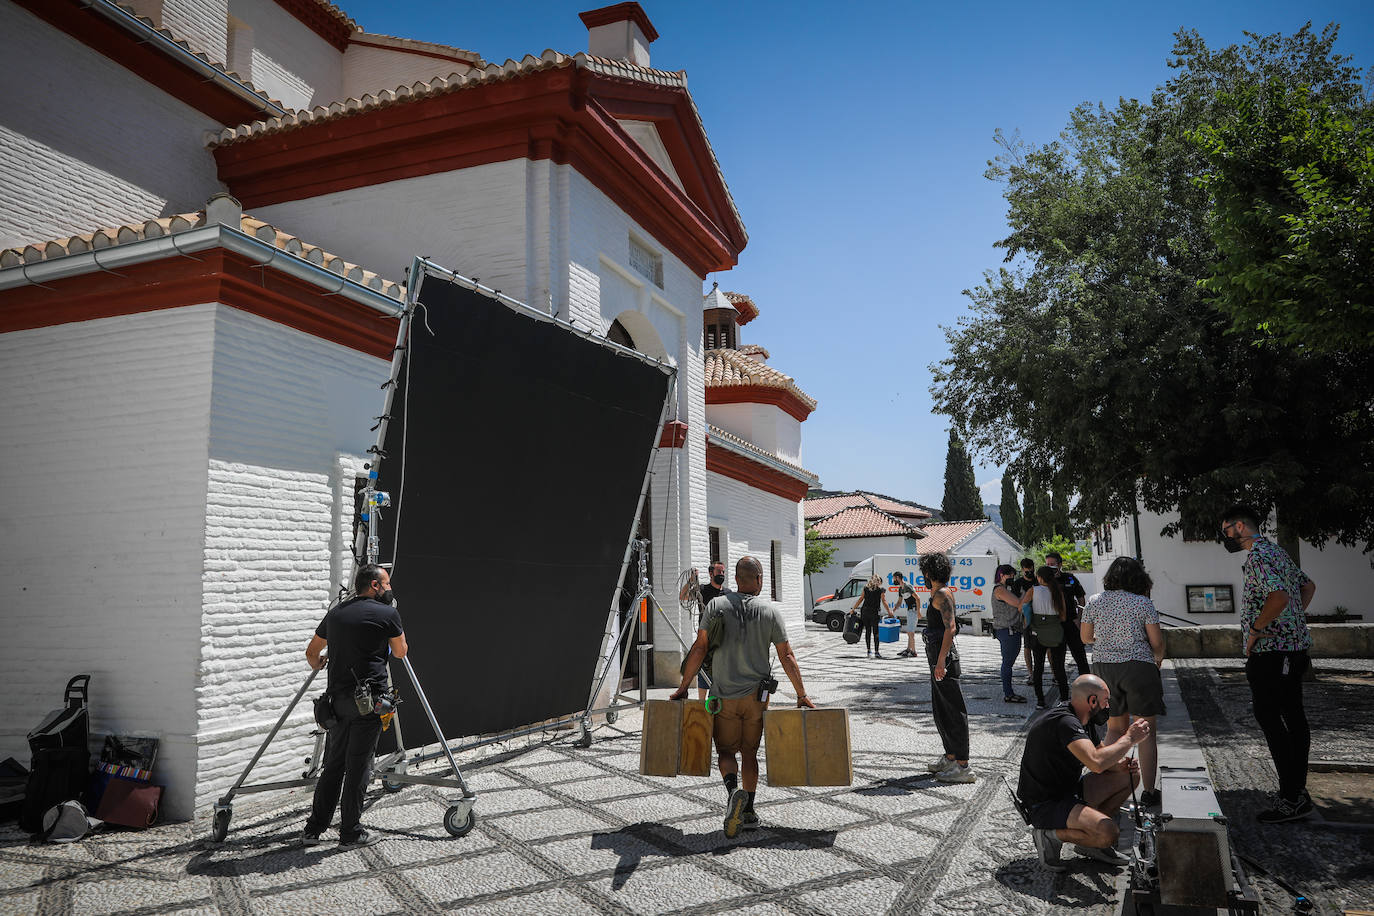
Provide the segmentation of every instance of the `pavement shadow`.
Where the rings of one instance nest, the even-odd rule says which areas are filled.
[[[285,840],[277,835],[238,843],[228,842],[204,848],[190,859],[185,868],[187,875],[222,878],[227,878],[249,874],[270,875],[299,870],[319,863],[334,856],[351,852],[353,848],[342,848],[336,845],[316,847],[303,847],[295,837]],[[256,850],[251,855],[238,854],[246,850]]]
[[[998,867],[993,874],[993,879],[1015,893],[1045,901],[1060,910],[1096,908],[1114,903],[1116,895],[1114,878],[1119,870],[1085,859],[1070,856],[1063,859],[1068,871],[1056,874],[1045,871],[1036,857],[1024,857],[1012,860]]]
[[[932,788],[942,785],[936,781],[934,772],[900,777],[891,777],[871,783],[853,790],[853,794],[864,796],[890,796],[909,795],[916,791]]]
[[[837,831],[772,826],[756,831],[747,832],[735,839],[727,839],[719,829],[700,834],[687,834],[677,828],[656,823],[640,822],[617,830],[591,835],[591,849],[610,849],[621,857],[614,870],[612,889],[621,890],[644,858],[687,855],[708,850],[714,855],[727,855],[736,849],[785,847],[818,849],[833,847]]]

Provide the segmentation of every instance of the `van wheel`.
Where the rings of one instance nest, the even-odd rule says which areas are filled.
[[[827,629],[831,632],[839,632],[843,630],[844,626],[844,615],[833,613],[827,617],[826,622]]]

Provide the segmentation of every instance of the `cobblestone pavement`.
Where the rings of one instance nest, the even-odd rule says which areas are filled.
[[[1346,909],[1374,909],[1374,664],[1369,660],[1315,659],[1317,678],[1304,686],[1304,701],[1313,735],[1309,787],[1319,813],[1302,822],[1273,826],[1258,825],[1254,814],[1269,806],[1269,797],[1277,788],[1277,780],[1263,736],[1254,719],[1242,659],[1186,659],[1175,662],[1179,682],[1205,756],[1218,800],[1230,823],[1230,838],[1238,854],[1250,860],[1247,870],[1264,897],[1263,913],[1276,914],[1293,912],[1293,895],[1259,870],[1270,871],[1314,901],[1322,913],[1339,913]],[[1338,812],[1328,809],[1330,783],[1324,782],[1324,762],[1363,772],[1342,778],[1342,789],[1355,803]]]
[[[977,783],[947,787],[926,776],[924,765],[941,751],[931,719],[925,659],[874,659],[814,625],[794,637],[809,692],[822,704],[850,708],[856,779],[850,788],[759,788],[758,807],[763,829],[726,841],[721,830],[725,793],[718,778],[643,778],[638,771],[639,712],[624,713],[615,725],[598,728],[591,749],[575,748],[567,731],[460,756],[460,764],[478,794],[476,828],[464,838],[450,839],[441,826],[447,792],[422,786],[373,795],[363,822],[384,835],[381,843],[365,850],[340,850],[331,842],[308,849],[294,845],[309,806],[307,792],[272,793],[238,799],[227,843],[210,845],[205,823],[164,825],[145,832],[103,830],[72,846],[33,845],[10,824],[0,829],[0,913],[85,913],[421,913],[452,909],[497,913],[781,913],[812,914],[1113,912],[1119,872],[1065,851],[1068,872],[1054,877],[1038,868],[1029,835],[1011,806],[1000,776],[1015,777],[1031,705],[1005,705],[996,676],[998,645],[987,637],[960,636]],[[780,702],[794,700],[785,679]]]

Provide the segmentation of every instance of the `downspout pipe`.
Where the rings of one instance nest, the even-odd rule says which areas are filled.
[[[244,101],[249,103],[269,117],[289,115],[289,110],[265,98],[246,84],[233,77],[229,73],[206,62],[157,30],[140,20],[138,16],[122,8],[111,0],[81,0],[82,6],[97,13],[139,37],[140,41],[152,45]]]

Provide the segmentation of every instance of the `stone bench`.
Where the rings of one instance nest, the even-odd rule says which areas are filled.
[[[1166,656],[1170,658],[1220,658],[1240,656],[1243,647],[1241,627],[1237,624],[1185,627],[1162,627],[1166,645]],[[1374,658],[1374,623],[1346,623],[1342,624],[1310,624],[1313,644],[1310,654],[1315,658]]]

